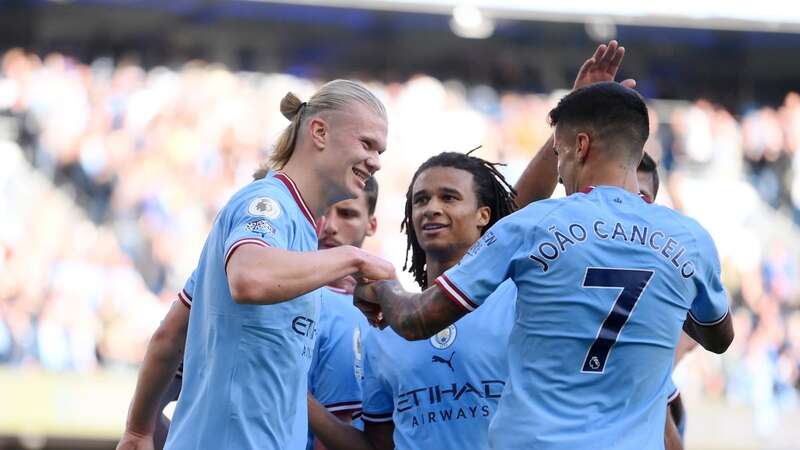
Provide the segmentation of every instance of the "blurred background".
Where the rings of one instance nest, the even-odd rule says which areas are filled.
[[[667,3],[515,0],[216,1],[92,0],[3,0],[0,9],[0,449],[112,449],[124,425],[125,414],[148,339],[193,268],[216,213],[234,191],[245,184],[287,122],[278,111],[279,100],[290,89],[306,99],[320,83],[340,76],[364,81],[386,103],[390,118],[390,141],[380,174],[379,233],[365,245],[402,267],[406,241],[399,231],[405,192],[412,173],[424,159],[441,151],[465,151],[482,144],[478,156],[507,163],[505,174],[514,181],[550,133],[545,114],[570,87],[579,66],[599,43],[618,38],[627,50],[620,78],[635,77],[653,115],[648,151],[659,161],[663,183],[658,201],[698,218],[714,235],[723,263],[723,276],[733,302],[736,342],[722,358],[696,349],[677,367],[675,377],[688,407],[687,449],[800,449],[800,94],[800,6],[776,1],[673,0]]]

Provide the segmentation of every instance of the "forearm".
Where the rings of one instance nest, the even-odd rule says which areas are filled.
[[[398,281],[392,280],[375,283],[376,295],[379,300],[384,320],[400,335],[408,340],[420,340],[429,338],[463,316],[466,312],[444,296],[438,286],[431,287],[419,294],[412,294],[404,290]]]
[[[339,411],[331,413],[337,421],[344,425],[352,427],[352,411]],[[322,440],[315,437],[313,444],[313,450],[334,450],[328,448],[322,441]]]
[[[522,208],[535,201],[550,198],[555,189],[558,180],[557,165],[557,157],[553,149],[553,136],[551,135],[545,143],[533,157],[517,182],[515,188],[517,192],[516,201],[518,206]]]
[[[133,399],[130,406],[126,426],[128,430],[143,434],[152,434],[158,417],[160,413],[161,400],[168,388],[182,359],[183,342],[174,342],[165,337],[156,334],[150,342],[140,371]]]
[[[311,252],[297,252],[280,249],[259,247],[254,245],[245,245],[236,251],[231,258],[227,270],[232,296],[237,303],[254,304],[274,304],[289,300],[319,288],[333,281],[358,271],[361,263],[358,251],[352,247],[346,246]]]
[[[317,440],[321,442],[329,450],[376,450],[366,435],[366,434],[348,424],[341,421],[335,416],[324,408],[320,403],[309,394],[308,397],[308,415],[310,427]]]

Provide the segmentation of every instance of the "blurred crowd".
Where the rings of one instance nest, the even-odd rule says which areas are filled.
[[[86,64],[56,53],[42,57],[16,49],[2,54],[0,77],[0,114],[15,125],[5,138],[18,144],[30,166],[56,189],[41,199],[4,187],[0,201],[21,206],[0,223],[0,365],[36,365],[49,370],[87,370],[111,364],[135,365],[151,329],[193,268],[216,213],[235,190],[245,184],[287,122],[278,111],[279,100],[289,89],[305,100],[318,83],[279,74],[237,73],[215,64],[192,61],[177,69],[158,67],[147,70],[133,63],[100,59]],[[740,111],[729,111],[705,100],[651,103],[652,134],[647,149],[660,162],[663,181],[659,201],[708,221],[723,258],[724,277],[733,299],[738,339],[723,359],[696,351],[681,368],[686,385],[735,401],[769,406],[777,411],[794,406],[800,382],[800,294],[797,250],[800,234],[800,94],[788,93],[779,106],[743,105]],[[478,156],[507,163],[504,172],[513,182],[551,133],[545,116],[563,92],[548,94],[500,93],[491,88],[419,76],[398,84],[367,83],[388,107],[390,122],[389,144],[378,179],[380,187],[378,236],[368,240],[366,246],[402,267],[406,239],[399,231],[408,180],[421,161],[440,151],[465,151],[482,144]],[[79,207],[78,215],[51,206],[47,197],[60,194]],[[142,320],[125,321],[125,314],[134,314]],[[786,232],[769,232],[778,223]],[[116,326],[125,329],[115,339]]]

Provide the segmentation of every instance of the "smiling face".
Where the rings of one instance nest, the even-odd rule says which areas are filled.
[[[445,258],[465,253],[473,243],[480,238],[482,230],[490,221],[490,209],[486,206],[479,206],[473,175],[467,171],[450,167],[431,167],[418,175],[412,187],[412,221],[417,239],[421,248],[429,255],[440,255]]]
[[[326,126],[323,132],[324,142],[322,154],[324,164],[321,174],[329,188],[331,198],[337,200],[357,197],[364,190],[366,179],[380,169],[380,155],[386,147],[388,128],[386,119],[365,105],[352,105],[341,111],[332,111],[326,115]]]

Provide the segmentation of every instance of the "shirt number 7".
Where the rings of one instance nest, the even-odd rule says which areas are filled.
[[[623,328],[648,285],[654,273],[652,270],[604,268],[588,267],[581,287],[586,288],[614,288],[621,289],[610,311],[598,332],[596,338],[588,351],[583,363],[581,373],[603,373],[609,355]]]

